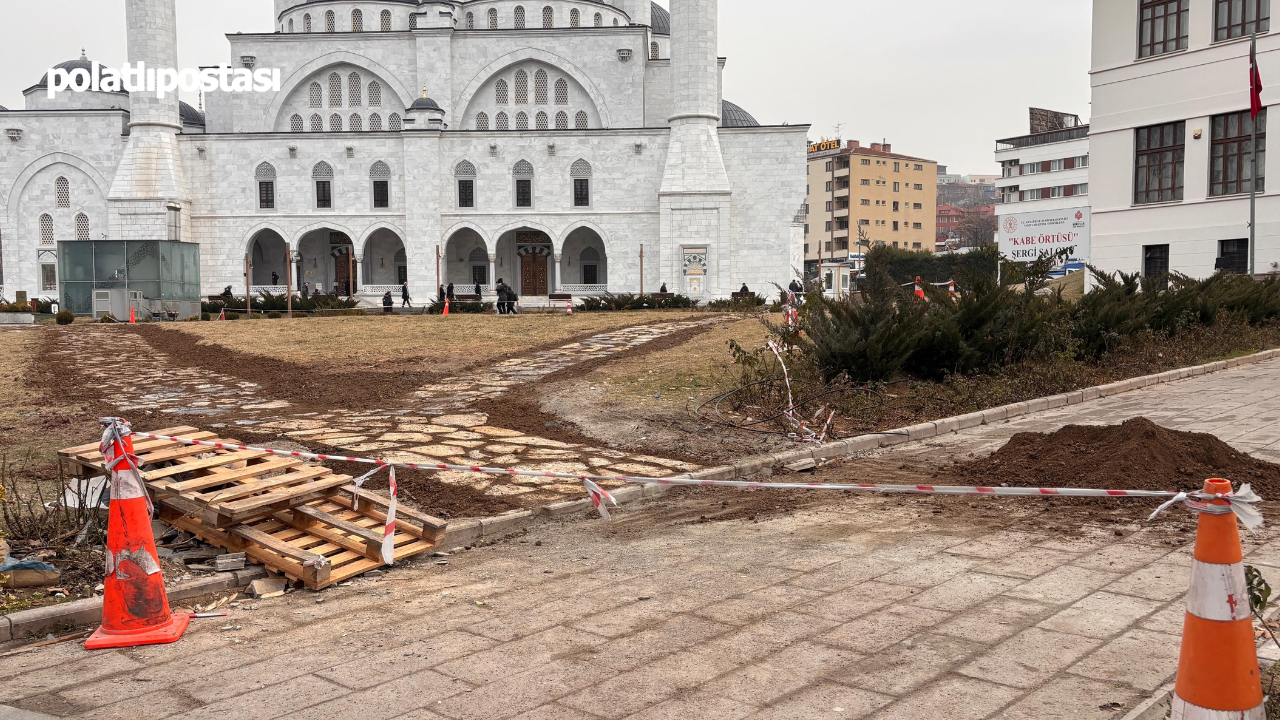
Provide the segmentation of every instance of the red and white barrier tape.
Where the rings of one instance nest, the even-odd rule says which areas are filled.
[[[831,411],[820,434],[810,429],[804,421],[795,417],[794,412],[795,408],[788,369],[782,357],[780,348],[771,339],[766,346],[773,352],[781,367],[784,377],[784,381],[787,393],[787,407],[782,414],[796,426],[798,433],[792,433],[792,436],[806,441],[819,443],[823,442],[831,424],[834,418],[835,410]],[[815,421],[827,407],[823,406],[814,414]]]
[[[1062,488],[879,484],[791,483],[736,480],[714,480],[685,477],[656,478],[637,476],[582,474],[435,463],[410,463],[272,449],[219,442],[214,442],[134,431],[135,436],[224,449],[248,451],[310,459],[351,462],[403,468],[428,471],[448,470],[500,475],[565,479],[583,482],[590,496],[594,489],[602,495],[591,499],[607,518],[602,501],[614,499],[596,485],[596,481],[611,481],[638,484],[737,488],[750,490],[773,489],[860,491],[891,493],[1036,497],[1108,497],[1159,498],[1168,501],[1151,514],[1150,520],[1172,504],[1182,503],[1190,510],[1215,514],[1235,513],[1248,530],[1253,530],[1262,525],[1262,516],[1253,505],[1261,500],[1246,483],[1232,494],[1212,494],[1197,492]],[[1213,500],[1227,501],[1227,505],[1211,504]]]

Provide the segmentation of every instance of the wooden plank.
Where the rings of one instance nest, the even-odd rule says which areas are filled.
[[[315,466],[288,472],[270,478],[254,479],[225,489],[216,490],[197,497],[211,504],[225,503],[237,500],[285,485],[294,485],[330,474],[330,468]],[[254,468],[259,466],[249,466]]]
[[[291,512],[296,515],[303,515],[313,520],[321,522],[348,534],[358,537],[366,541],[381,544],[383,540],[383,532],[373,530],[345,520],[312,506],[303,505],[292,508]]]
[[[396,514],[396,530],[404,531],[433,544],[441,541],[447,529],[447,522],[403,506],[398,503]],[[362,490],[359,495],[361,502],[356,510],[384,524],[386,519],[385,510],[390,499]],[[341,488],[341,492],[328,497],[330,501],[341,504],[345,507],[353,508],[349,493],[355,486],[349,485]]]
[[[318,480],[229,503],[209,505],[204,514],[205,518],[216,516],[218,525],[223,526],[239,522],[272,512],[307,503],[322,498],[343,484],[350,481],[350,476],[342,475],[335,475]]]
[[[258,451],[239,451],[223,454],[219,454],[213,457],[187,462],[183,462],[167,467],[144,472],[142,477],[145,481],[150,482],[182,473],[213,468],[233,463],[262,457],[269,454]]]
[[[167,493],[185,494],[227,484],[279,470],[283,470],[303,464],[303,461],[293,458],[282,458],[271,456],[260,463],[251,463],[241,468],[217,468],[190,480],[166,483],[162,481],[151,483],[153,488],[162,489]],[[204,500],[198,493],[194,497]]]
[[[97,460],[101,462],[102,455],[99,449],[101,440],[90,443],[60,450],[58,455],[70,458],[76,456],[97,456]],[[150,439],[144,439],[138,438],[134,444],[135,455],[145,450],[166,445],[174,445],[173,441]],[[156,431],[156,434],[173,435],[180,435],[198,432],[197,428],[186,426],[179,427]],[[204,439],[200,436],[188,436],[194,439]],[[208,436],[214,434],[205,432],[202,436]]]
[[[228,530],[229,534],[238,536],[251,541],[282,556],[290,558],[302,563],[316,563],[324,561],[324,556],[310,552],[281,541],[269,534],[245,525],[239,525]]]

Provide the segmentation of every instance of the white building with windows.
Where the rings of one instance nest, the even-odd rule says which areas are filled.
[[[1078,116],[1032,108],[1030,132],[1025,135],[997,140],[995,159],[1002,169],[995,181],[998,204],[996,208],[997,216],[1049,210],[1060,210],[1089,205],[1089,125],[1082,123]]]
[[[1270,34],[1269,0],[1095,0],[1093,5],[1091,149],[1092,261],[1103,269],[1157,275],[1172,271],[1203,278],[1217,271],[1248,272],[1250,152],[1249,36],[1258,32],[1258,62],[1264,85],[1263,106],[1276,97],[1274,88],[1280,81],[1280,38]],[[1276,273],[1280,264],[1280,195],[1266,186],[1265,109],[1259,120],[1256,274]]]
[[[786,284],[803,261],[803,234],[795,219],[805,196],[806,125],[761,127],[748,113],[720,97],[723,60],[716,55],[717,0],[671,0],[671,13],[646,0],[274,0],[278,26],[273,34],[227,34],[234,67],[280,69],[279,93],[214,93],[204,96],[204,112],[155,93],[63,92],[50,101],[43,79],[24,91],[26,109],[0,112],[0,253],[4,295],[59,296],[65,309],[88,314],[98,294],[126,289],[150,301],[247,287],[282,292],[290,275],[296,287],[344,292],[353,278],[358,295],[373,298],[407,280],[416,299],[434,295],[438,283],[489,288],[501,277],[524,297],[667,289],[704,299],[726,296],[742,285]],[[129,61],[159,68],[176,66],[175,0],[126,0]],[[68,71],[92,66],[84,55],[63,65]]]

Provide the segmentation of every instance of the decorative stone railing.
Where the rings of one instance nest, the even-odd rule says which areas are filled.
[[[397,297],[400,294],[402,285],[366,285],[357,289],[357,295],[376,295],[380,296],[388,292],[390,292]]]
[[[579,294],[605,294],[609,291],[607,284],[562,284],[559,288],[558,292],[562,293]]]
[[[288,291],[288,287],[284,285],[252,285],[251,290],[254,295],[258,295],[262,292],[266,292],[273,295],[285,295]]]

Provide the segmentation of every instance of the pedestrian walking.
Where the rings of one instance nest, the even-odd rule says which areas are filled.
[[[499,314],[507,314],[507,304],[508,288],[503,279],[499,278],[495,287],[497,298],[497,306]]]
[[[310,282],[304,282],[302,290],[302,297],[304,300],[309,299],[310,295]]]
[[[406,281],[402,283],[401,288],[402,307],[412,307],[408,284],[406,279]]]
[[[805,290],[803,286],[797,279],[793,279],[790,284],[788,288],[790,292],[795,293],[801,293]]]
[[[443,303],[446,298],[446,293],[445,289],[443,285],[438,287],[438,301]]]
[[[273,271],[271,274],[271,283],[273,286],[279,284],[279,276],[277,272]]]
[[[446,288],[446,297],[450,302],[456,300],[454,284],[451,281]]]
[[[391,314],[393,311],[393,299],[390,291],[386,291],[382,299],[382,303],[384,311],[384,314]]]
[[[482,288],[480,283],[476,281],[474,288],[474,293],[478,300],[482,295]]]

